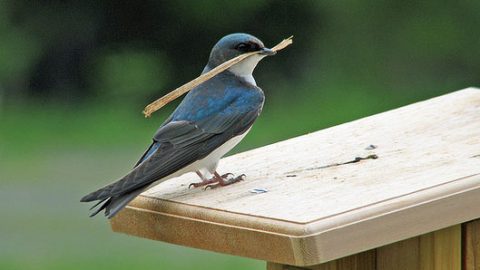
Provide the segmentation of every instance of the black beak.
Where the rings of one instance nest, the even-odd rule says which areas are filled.
[[[271,56],[276,54],[276,51],[274,51],[268,48],[263,48],[259,51],[261,55]]]

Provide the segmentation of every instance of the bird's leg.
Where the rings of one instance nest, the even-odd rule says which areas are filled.
[[[205,186],[218,182],[218,181],[215,176],[211,179],[208,179],[203,176],[200,172],[201,171],[195,171],[197,175],[201,178],[202,182],[192,183],[189,186],[189,188],[193,187],[196,188],[201,186]]]
[[[246,176],[245,174],[242,174],[236,177],[231,173],[228,173],[221,176],[216,172],[214,174],[214,178],[212,179],[216,179],[216,184],[210,184],[205,187],[205,189],[211,188],[212,189],[216,188],[220,186],[225,186],[244,180]]]

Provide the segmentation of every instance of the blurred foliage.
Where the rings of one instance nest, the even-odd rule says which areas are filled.
[[[87,206],[77,202],[82,195],[123,175],[143,152],[156,128],[179,101],[164,108],[151,119],[145,121],[140,113],[147,103],[197,76],[205,66],[211,47],[220,37],[233,32],[247,32],[257,36],[270,46],[293,34],[295,44],[274,57],[265,59],[256,70],[255,78],[267,95],[264,111],[252,131],[234,151],[242,151],[397,107],[480,83],[480,1],[397,1],[377,0],[367,1],[238,1],[233,4],[218,0],[198,1],[165,1],[151,0],[129,1],[78,1],[52,0],[46,1],[0,0],[0,191],[2,219],[0,226],[0,269],[79,269],[84,268],[201,269],[265,269],[262,262],[167,245],[111,233],[103,218],[87,219]]]
[[[157,56],[155,52],[123,50],[124,51],[115,51],[103,56],[99,63],[95,65],[98,69],[92,83],[99,95],[108,97],[110,101],[119,99],[123,102],[128,99],[137,98],[148,93],[154,93],[160,87],[165,86],[165,81],[168,77],[168,65],[161,57]]]

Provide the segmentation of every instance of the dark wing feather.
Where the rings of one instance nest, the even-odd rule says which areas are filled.
[[[140,158],[134,166],[134,168],[138,166],[140,163],[151,155],[158,149],[159,145],[154,139],[152,143]],[[172,118],[172,116],[169,116],[160,127],[160,128],[171,122]]]
[[[157,180],[167,176],[204,157],[230,139],[246,131],[253,123],[260,111],[254,110],[243,114],[225,115],[217,115],[212,118],[203,120],[193,123],[186,121],[173,121],[160,128],[154,137],[155,141],[159,144],[159,148],[124,177],[118,181],[94,192],[82,198],[82,201],[102,200],[111,197],[115,197],[142,188],[146,187]]]
[[[200,121],[195,125],[201,127],[201,129],[195,129],[194,133],[188,135],[187,132],[192,132],[192,129],[184,123],[185,121],[172,122],[167,128],[163,128],[170,123],[171,117],[165,121],[165,123],[156,133],[153,138],[153,143],[148,148],[139,160],[134,167],[136,167],[155,152],[157,151],[161,143],[166,141],[181,147],[185,144],[187,144],[192,141],[192,138],[199,140],[208,138],[210,133],[218,134],[223,132],[234,124],[239,118],[237,115],[230,115],[219,114]],[[260,112],[255,111],[258,115]],[[243,120],[249,121],[248,118]],[[208,133],[204,132],[206,129]]]
[[[134,168],[137,167],[137,166],[151,155],[158,149],[159,145],[157,142],[153,141],[152,143],[143,154],[139,160],[138,160],[134,166]]]

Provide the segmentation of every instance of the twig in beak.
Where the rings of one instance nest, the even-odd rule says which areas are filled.
[[[202,83],[206,81],[237,63],[252,55],[257,54],[262,52],[260,50],[255,52],[251,52],[240,55],[221,64],[208,72],[203,74],[191,81],[185,84],[170,92],[162,97],[147,105],[143,111],[144,117],[150,117],[152,113],[153,113],[172,101],[191,90]],[[293,35],[288,38],[283,40],[278,44],[270,49],[276,52],[281,50],[292,44],[293,40],[292,41]]]

